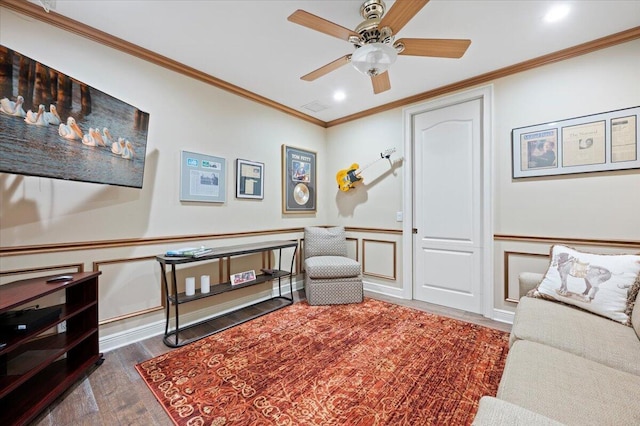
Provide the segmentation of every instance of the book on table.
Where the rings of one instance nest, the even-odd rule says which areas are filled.
[[[210,254],[215,251],[211,248],[199,247],[201,248],[186,248],[166,251],[166,256],[175,257],[192,257],[197,258],[205,256]]]

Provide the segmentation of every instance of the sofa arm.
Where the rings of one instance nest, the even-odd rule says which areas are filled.
[[[528,272],[523,272],[518,275],[519,283],[519,296],[522,297],[526,295],[529,291],[533,289],[543,280],[544,274]]]
[[[535,425],[538,426],[561,426],[562,424],[552,419],[519,406],[490,396],[483,396],[480,401],[477,413],[472,424],[474,426],[519,426]]]

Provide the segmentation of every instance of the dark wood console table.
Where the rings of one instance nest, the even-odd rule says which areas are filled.
[[[166,296],[165,311],[166,321],[163,342],[170,347],[179,347],[239,324],[293,304],[293,288],[291,280],[297,245],[296,241],[269,241],[257,243],[214,248],[212,253],[198,258],[160,255],[156,257],[161,269],[161,277]],[[257,274],[256,279],[241,284],[233,285],[228,281],[210,285],[210,293],[201,293],[198,289],[194,295],[188,296],[183,292],[178,294],[176,272],[176,265],[217,260],[224,258],[264,252],[269,252],[279,250],[277,270],[271,274]],[[229,316],[238,310],[203,320],[185,327],[180,326],[180,317],[179,308],[181,304],[213,296],[273,280],[278,280],[278,295],[239,310],[246,309],[260,305],[259,313],[245,316],[243,319],[229,320],[226,325],[214,329],[206,334],[193,337],[180,338],[181,334],[189,329],[200,325],[211,320]],[[293,248],[291,264],[288,271],[282,269],[282,249]],[[282,295],[282,280],[285,276],[289,278],[290,297]],[[175,328],[170,330],[171,305],[173,305]],[[167,267],[170,267],[170,284],[167,275]]]
[[[32,303],[44,296],[57,293],[64,296],[64,303],[50,308],[55,314],[40,317],[37,321],[26,321],[14,331],[13,325],[0,329],[0,418],[3,425],[20,425],[28,423],[84,374],[96,364],[100,365],[104,360],[99,352],[98,329],[98,277],[102,272],[81,272],[55,276],[63,279],[47,282],[48,277],[33,278],[0,285],[0,313],[15,312],[21,317],[37,311],[24,311],[26,304]],[[55,333],[47,331],[66,321],[66,331]]]

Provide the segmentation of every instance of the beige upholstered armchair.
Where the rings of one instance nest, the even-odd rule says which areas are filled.
[[[324,228],[318,227],[306,227],[304,233],[305,283],[305,291],[307,300],[310,305],[320,305],[358,303],[363,301],[363,287],[360,264],[347,256],[346,232],[343,227]]]

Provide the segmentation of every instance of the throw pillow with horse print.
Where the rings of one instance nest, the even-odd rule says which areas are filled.
[[[560,245],[554,245],[551,249],[549,267],[541,283],[531,292],[529,296],[563,302],[627,325],[631,325],[627,310],[628,294],[631,288],[638,279],[640,272],[640,255],[624,254],[597,254],[581,252],[572,248]]]

